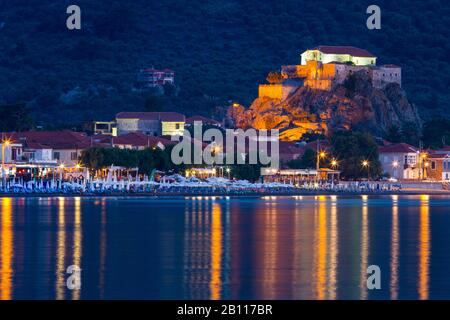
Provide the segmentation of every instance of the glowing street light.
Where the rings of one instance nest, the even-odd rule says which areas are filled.
[[[399,165],[398,161],[393,161],[392,166],[395,168],[397,168]]]
[[[1,170],[3,181],[5,178],[5,169],[4,171],[5,163],[5,147],[9,146],[11,143],[12,142],[8,139],[2,141],[2,150],[1,148],[2,155],[1,153],[2,161],[2,172]]]
[[[369,182],[370,179],[370,164],[368,160],[363,160],[362,162],[362,166],[365,168],[367,168],[367,178]]]
[[[331,162],[331,164],[332,168],[336,168],[338,164],[337,160],[336,159],[332,159]]]

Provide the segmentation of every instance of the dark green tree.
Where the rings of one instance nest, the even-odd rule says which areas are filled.
[[[303,155],[300,157],[294,160],[289,161],[287,164],[290,168],[295,169],[300,169],[315,168],[316,166],[316,153],[314,150],[310,149],[306,149]]]
[[[145,110],[149,112],[161,112],[165,110],[168,102],[166,98],[164,96],[158,95],[150,95],[146,98],[145,103]]]
[[[404,123],[401,129],[402,137],[402,141],[409,144],[416,146],[418,146],[421,139],[421,132],[419,127],[413,122],[408,122]]]
[[[389,141],[394,143],[398,143],[402,141],[402,133],[399,127],[395,125],[391,125],[387,130],[387,131],[385,135],[385,139]]]
[[[366,133],[346,131],[339,131],[334,134],[331,140],[333,154],[335,155],[338,160],[339,164],[338,168],[341,172],[341,177],[348,179],[356,179],[367,178],[369,173],[371,179],[375,179],[381,176],[381,164],[378,158],[378,146],[373,138],[370,134]],[[368,166],[364,167],[362,162],[367,160]]]
[[[440,118],[436,118],[425,122],[423,129],[423,138],[424,146],[428,148],[438,149],[444,147],[442,146],[450,145],[450,119]]]
[[[0,105],[0,130],[4,132],[13,131],[22,131],[31,129],[34,125],[34,122],[27,107],[25,103],[17,103],[19,104],[4,105]]]

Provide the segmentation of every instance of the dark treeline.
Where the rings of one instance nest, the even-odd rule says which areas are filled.
[[[33,1],[15,0],[0,5],[0,104],[10,104],[19,101],[27,102],[39,124],[73,123],[95,119],[103,120],[110,119],[120,110],[142,110],[146,108],[164,108],[182,111],[188,114],[201,113],[208,115],[214,107],[232,99],[247,105],[257,96],[257,84],[265,81],[268,71],[279,69],[280,65],[298,63],[300,54],[304,49],[319,45],[353,45],[367,49],[379,57],[379,64],[392,63],[402,66],[403,85],[409,97],[426,119],[435,116],[448,116],[450,108],[450,63],[448,58],[450,29],[449,0],[424,1],[420,0],[377,1],[382,11],[382,30],[370,30],[366,29],[366,9],[371,1],[331,0],[307,1],[289,0],[277,1],[241,0],[237,1],[223,0],[200,1],[180,0],[146,1],[141,0],[127,1],[118,0],[102,1],[80,0],[76,3],[82,8],[82,30],[69,32],[65,27],[66,7],[73,2],[48,0]],[[153,66],[157,68],[170,68],[176,71],[176,88],[167,88],[165,99],[154,99],[133,90],[138,68]]]

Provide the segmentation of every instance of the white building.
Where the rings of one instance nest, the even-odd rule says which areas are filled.
[[[185,116],[179,113],[173,112],[121,112],[116,115],[117,131],[119,135],[138,132],[154,136],[162,136],[183,135],[185,123]]]
[[[308,60],[320,61],[324,64],[332,62],[337,62],[346,63],[350,62],[357,66],[375,66],[377,57],[372,54],[366,50],[350,46],[319,46],[307,50],[301,54],[301,64],[305,65]]]
[[[405,143],[397,143],[379,147],[379,159],[381,163],[383,173],[387,173],[391,176],[400,180],[407,179],[419,179],[420,171],[418,163],[419,163],[419,151],[414,147]]]

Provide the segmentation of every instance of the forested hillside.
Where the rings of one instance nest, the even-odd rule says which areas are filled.
[[[224,104],[228,99],[236,100],[248,106],[257,94],[257,84],[263,81],[269,71],[278,69],[281,65],[298,63],[300,54],[304,49],[321,44],[338,45],[349,45],[365,48],[379,57],[378,62],[398,64],[403,67],[403,84],[409,98],[417,107],[423,118],[450,114],[450,58],[450,5],[448,0],[416,0],[376,1],[382,11],[382,30],[370,30],[366,28],[366,9],[373,1],[324,0],[312,1],[286,0],[162,0],[158,1],[140,0],[22,0],[0,2],[0,104],[26,102],[36,120],[41,124],[74,123],[92,119],[109,119],[120,110],[144,110],[146,95],[132,90],[137,70],[142,67],[169,68],[175,70],[178,89],[165,98],[167,108],[183,111],[187,114],[199,113],[208,114],[214,106]],[[65,26],[66,6],[76,4],[82,8],[82,31],[68,31]]]

